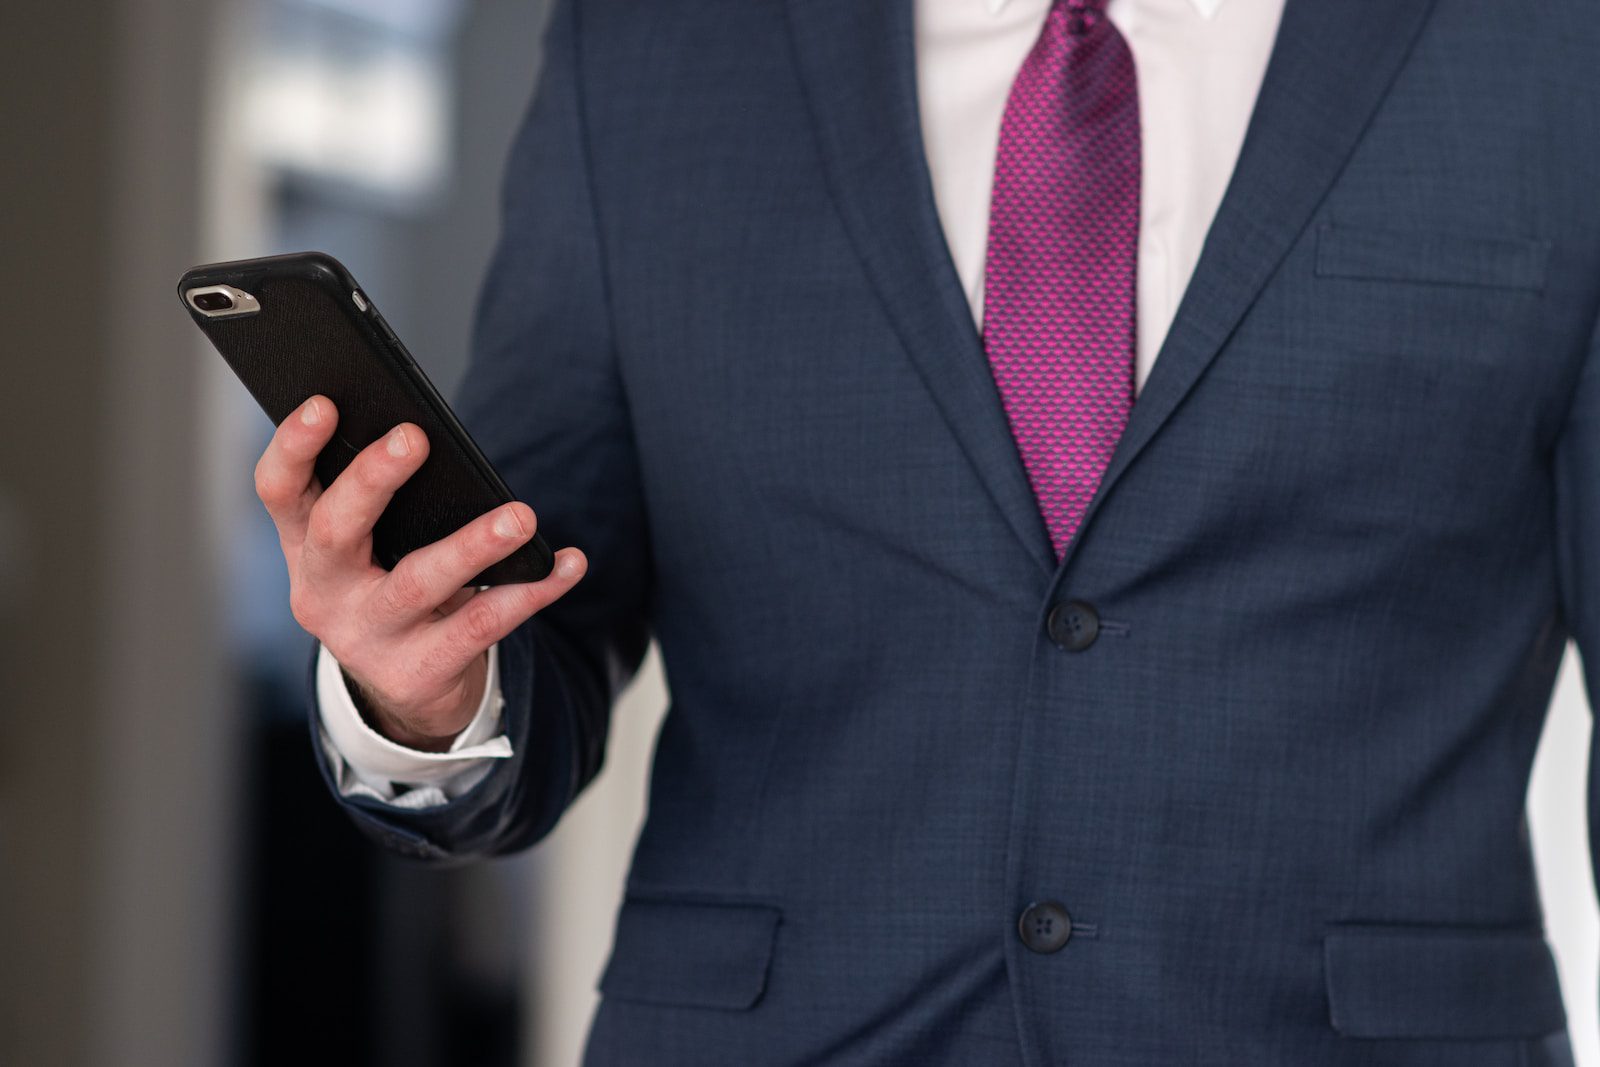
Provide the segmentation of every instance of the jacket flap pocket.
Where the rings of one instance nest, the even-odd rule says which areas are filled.
[[[1348,925],[1333,928],[1325,938],[1326,980],[1332,1026],[1343,1035],[1359,1038],[1511,1039],[1537,1037],[1565,1028],[1565,1015],[1553,958],[1542,934],[1532,931],[1398,925]]]
[[[1452,233],[1390,231],[1323,224],[1318,230],[1315,269],[1318,276],[1536,290],[1544,288],[1551,247],[1550,242],[1530,239],[1484,238]]]
[[[741,1010],[753,1007],[764,991],[781,912],[771,905],[629,895],[620,912],[611,957],[600,983],[600,991],[609,998],[655,1004]]]

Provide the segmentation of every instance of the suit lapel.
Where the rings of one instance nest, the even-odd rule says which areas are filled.
[[[975,326],[939,224],[921,137],[916,91],[911,2],[903,0],[787,0],[791,30],[829,186],[855,250],[900,339],[935,402],[1005,520],[1046,576],[1056,565],[1048,537],[1021,463]]]
[[[1095,513],[1138,454],[1167,421],[1227,341],[1326,195],[1405,60],[1432,4],[1432,0],[1287,0],[1274,48],[1236,167],[1173,323],[1063,565],[1068,562]]]
[[[940,227],[919,129],[911,0],[787,0],[792,35],[829,186],[859,258],[920,376],[1015,536],[1047,574],[1057,567]],[[1409,52],[1433,0],[1289,0],[1237,165],[1174,321],[1105,474],[1062,564],[1066,565],[1099,507],[1143,448],[1164,425],[1233,332],[1326,194]]]

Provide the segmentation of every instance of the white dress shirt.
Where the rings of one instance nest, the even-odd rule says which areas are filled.
[[[1234,168],[1277,31],[1284,0],[1110,0],[1107,15],[1128,41],[1138,73],[1143,155],[1137,281],[1136,389],[1142,389],[1200,255],[1201,247]],[[981,324],[989,203],[1001,121],[1011,84],[1043,25],[1052,0],[915,0],[915,53],[922,134],[941,226],[976,321]],[[502,705],[493,649],[486,695],[470,725],[446,753],[423,753],[395,744],[366,726],[355,709],[334,658],[321,650],[317,682],[322,741],[345,795],[366,795],[411,808],[441,804],[476,784],[512,747],[499,727]]]

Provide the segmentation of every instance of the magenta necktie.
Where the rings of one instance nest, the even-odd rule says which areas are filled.
[[[986,267],[983,342],[1006,414],[1058,560],[1076,531],[1127,422],[1134,398],[1135,297],[1141,160],[1136,69],[1126,41],[1105,15],[1104,0],[1056,0],[1041,34],[1013,84],[1003,117],[991,204]]]

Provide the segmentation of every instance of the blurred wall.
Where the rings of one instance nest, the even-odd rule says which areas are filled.
[[[196,348],[172,294],[177,270],[193,255],[197,231],[197,169],[209,6],[170,0],[64,4],[27,1],[8,5],[0,47],[6,166],[0,189],[5,229],[0,330],[11,399],[0,425],[0,493],[20,519],[0,567],[10,590],[2,650],[6,690],[0,733],[0,1063],[223,1063],[229,987],[217,981],[227,948],[229,708],[214,644],[213,546],[204,505]]]
[[[87,1006],[89,885],[91,808],[97,798],[84,788],[62,789],[99,721],[96,671],[85,670],[78,656],[86,642],[84,605],[93,604],[102,577],[104,536],[96,521],[101,484],[85,481],[107,443],[98,419],[105,397],[104,316],[82,313],[61,279],[88,276],[90,292],[99,290],[111,272],[100,237],[112,216],[102,182],[112,158],[111,119],[103,107],[113,80],[111,28],[87,25],[65,10],[33,13],[23,34],[0,34],[0,106],[6,145],[33,144],[27,156],[7,151],[0,186],[5,256],[0,314],[5,355],[1,364],[28,402],[0,422],[0,493],[16,520],[0,573],[6,574],[3,641],[4,706],[0,710],[0,869],[5,880],[0,955],[0,1062],[75,1063],[85,1044],[81,1029],[30,1025],[31,1019],[83,1017]],[[77,116],[43,146],[36,133],[57,127],[64,113]],[[74,88],[59,96],[38,91],[63,76]]]

